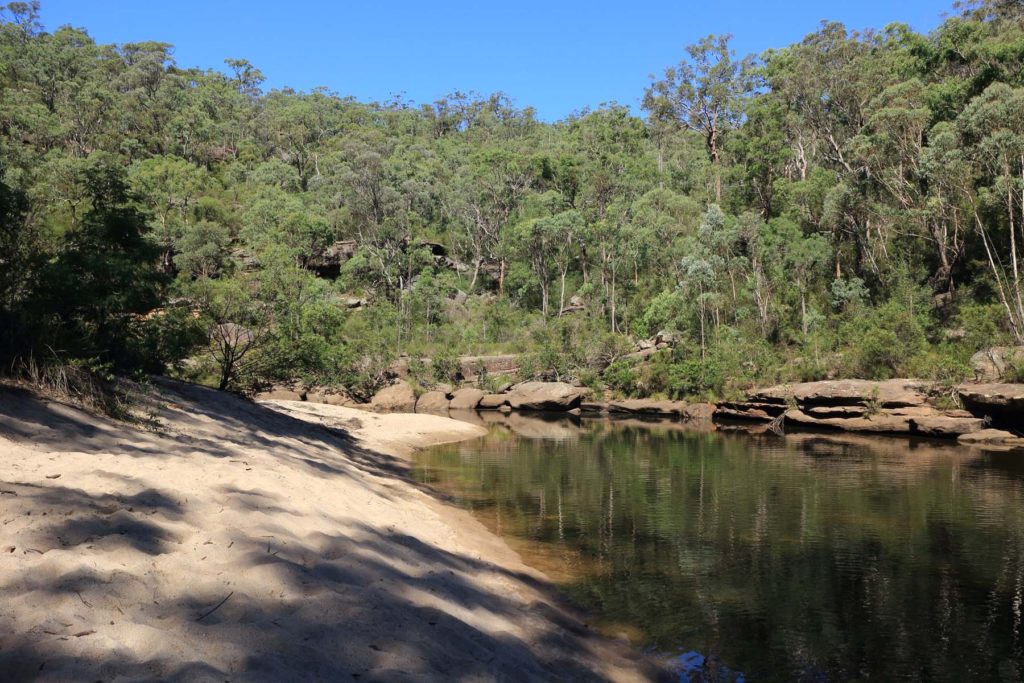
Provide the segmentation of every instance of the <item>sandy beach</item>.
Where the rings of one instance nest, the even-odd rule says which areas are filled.
[[[153,422],[146,427],[113,421],[18,390],[0,389],[0,678],[6,681],[228,681],[341,680],[370,681],[475,680],[648,680],[659,671],[623,643],[593,634],[578,614],[564,607],[544,576],[524,565],[517,555],[464,511],[443,502],[441,495],[406,477],[408,457],[415,447],[476,437],[484,428],[433,415],[379,414],[328,405],[283,401],[256,403],[202,387],[159,381],[143,407]]]

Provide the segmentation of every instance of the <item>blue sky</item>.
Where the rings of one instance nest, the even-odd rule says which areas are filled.
[[[544,120],[557,120],[580,108],[614,100],[636,108],[651,75],[682,58],[684,46],[710,33],[732,33],[738,54],[786,45],[813,31],[822,19],[839,20],[854,28],[881,27],[893,21],[905,22],[921,32],[934,29],[951,6],[952,0],[848,0],[844,2],[737,0],[668,2],[534,1],[499,3],[463,2],[380,2],[232,0],[42,0],[42,18],[49,30],[65,24],[84,27],[102,43],[158,40],[174,44],[178,65],[222,69],[225,57],[249,59],[267,75],[266,87],[290,86],[304,91],[320,85],[361,100],[385,101],[398,94],[417,103],[430,102],[457,89],[482,93],[505,91],[519,106],[533,105]]]

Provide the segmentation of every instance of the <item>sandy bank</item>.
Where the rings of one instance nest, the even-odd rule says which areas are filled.
[[[646,680],[653,671],[622,644],[597,637],[561,607],[541,577],[466,513],[441,503],[435,493],[405,478],[406,456],[414,446],[473,437],[482,428],[431,415],[377,415],[341,407],[290,402],[253,403],[198,387],[161,382],[148,407],[161,426],[158,431],[137,429],[19,392],[0,390],[0,655],[2,680],[245,680]]]

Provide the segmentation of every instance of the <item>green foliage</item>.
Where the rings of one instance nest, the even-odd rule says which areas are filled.
[[[118,373],[158,372],[188,364],[209,382],[245,390],[281,380],[340,385],[367,397],[388,378],[390,363],[401,355],[432,358],[434,380],[452,381],[459,354],[523,353],[526,376],[606,383],[616,393],[698,397],[735,392],[745,384],[850,375],[878,378],[910,373],[951,382],[966,375],[971,353],[996,344],[1024,342],[1024,252],[1021,13],[1017,4],[986,1],[962,8],[928,36],[900,25],[861,34],[827,22],[799,42],[753,58],[734,55],[727,36],[705,37],[645,90],[646,122],[620,105],[603,106],[548,125],[501,94],[479,97],[456,93],[428,105],[362,103],[324,91],[262,90],[260,70],[244,60],[227,60],[228,73],[181,67],[163,42],[102,46],[78,28],[43,29],[35,4],[8,4],[0,19],[0,368],[19,358],[52,358]],[[619,361],[638,341],[664,331],[678,332],[678,351],[640,366]]]

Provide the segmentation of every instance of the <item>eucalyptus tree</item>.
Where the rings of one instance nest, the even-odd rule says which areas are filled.
[[[734,51],[729,48],[730,35],[716,36],[710,35],[685,49],[688,56],[677,65],[666,69],[662,79],[654,81],[646,90],[643,101],[643,108],[650,112],[654,125],[661,127],[680,127],[698,133],[703,137],[715,171],[714,186],[716,202],[722,202],[722,155],[725,138],[742,124],[745,103],[754,91],[752,72],[754,61],[750,56],[736,61]]]

